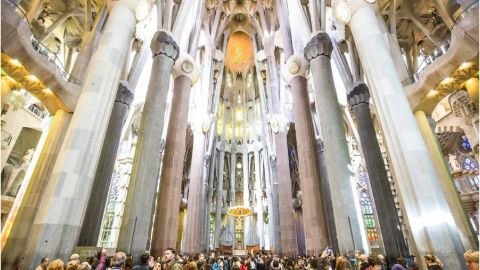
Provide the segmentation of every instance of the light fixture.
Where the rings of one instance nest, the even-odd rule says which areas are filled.
[[[239,169],[242,168],[242,164],[241,163],[237,163],[236,167]]]
[[[16,59],[12,59],[11,58],[10,63],[16,66],[19,66],[21,63]]]
[[[448,84],[452,82],[453,80],[454,82],[454,79],[450,77],[446,77],[441,83],[442,84]]]
[[[138,21],[142,21],[146,19],[149,15],[151,11],[152,7],[150,1],[146,0],[141,0],[137,5],[135,13],[135,16]]]
[[[52,90],[49,88],[45,88],[43,91],[44,93],[49,95],[53,94]]]
[[[439,92],[437,90],[433,89],[427,94],[428,97],[432,97],[436,96]]]
[[[39,79],[34,75],[28,75],[27,78],[32,81],[35,81]]]
[[[460,69],[464,69],[468,68],[471,64],[470,62],[465,62],[461,64]]]
[[[366,2],[370,4],[372,4],[376,2],[376,0],[363,0]]]
[[[344,24],[348,24],[351,18],[350,10],[349,6],[346,1],[341,0],[339,1],[334,1],[333,4],[333,12],[337,19]]]

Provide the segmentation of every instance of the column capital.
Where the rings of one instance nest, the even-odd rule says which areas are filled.
[[[331,40],[329,36],[326,32],[317,32],[312,35],[312,37],[305,47],[304,49],[304,53],[305,57],[308,61],[310,61],[321,55],[325,56],[329,58],[333,49]]]
[[[375,0],[371,1],[361,0],[332,0],[331,4],[334,16],[341,22],[344,24],[349,24],[350,20],[358,10],[362,8],[367,7],[374,9],[376,8],[377,4]]]
[[[128,107],[132,103],[134,98],[134,94],[130,91],[130,87],[127,81],[120,81],[118,87],[117,93],[116,95],[115,102],[121,103],[127,105]]]
[[[309,67],[309,63],[308,62],[304,57],[304,56],[299,54],[295,54],[290,57],[286,62],[285,68],[283,72],[286,79],[289,85],[293,78],[298,77],[298,76],[306,78],[306,74]]]
[[[182,54],[175,63],[174,68],[173,66],[172,74],[174,78],[175,79],[180,76],[185,76],[191,79],[192,83],[192,86],[196,82],[199,76],[199,70],[197,66],[193,57],[188,54]]]
[[[118,5],[121,5],[127,8],[132,12],[135,17],[137,21],[142,21],[146,19],[150,14],[152,10],[153,6],[150,1],[146,0],[139,0],[141,1],[135,0],[110,0],[108,1],[107,2],[107,8],[109,11],[114,7]]]
[[[365,104],[369,104],[369,102],[370,96],[368,87],[365,83],[361,82],[357,82],[351,91],[348,93],[347,98],[348,104],[352,107],[363,103]]]
[[[156,32],[153,37],[150,46],[152,53],[153,57],[162,54],[170,58],[175,62],[179,56],[179,48],[177,44],[170,33],[163,30]]]

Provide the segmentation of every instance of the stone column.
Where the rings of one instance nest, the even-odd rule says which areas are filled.
[[[325,216],[326,220],[328,234],[330,246],[333,250],[338,250],[338,243],[336,237],[336,231],[334,213],[332,203],[331,195],[331,191],[326,165],[326,159],[324,145],[322,138],[316,138],[317,161],[320,180],[321,184],[321,188],[323,192]]]
[[[370,96],[367,85],[363,83],[357,83],[347,97],[348,102],[353,110],[356,119],[361,145],[364,150],[363,153],[365,162],[376,207],[377,215],[385,249],[385,253],[395,258],[401,256],[406,257],[408,252],[403,234],[401,230],[401,226],[387,174],[378,142],[376,138],[376,134],[372,119],[370,114],[369,103]]]
[[[220,235],[221,231],[222,211],[223,190],[224,174],[224,170],[225,148],[225,142],[223,138],[220,149],[219,165],[218,170],[219,171],[218,175],[216,193],[216,198],[215,221],[215,243],[214,248],[218,248],[219,246]]]
[[[351,170],[349,168],[350,161],[343,122],[340,112],[337,96],[333,80],[330,59],[332,49],[332,45],[328,34],[322,32],[318,33],[309,41],[304,50],[306,59],[310,60],[310,68],[314,84],[315,92],[316,111],[320,122],[325,149],[326,167],[330,183],[331,193],[338,245],[338,253],[343,254],[350,250],[354,250],[362,247],[361,228],[359,222],[359,215],[354,204],[355,200],[353,189],[353,179]],[[304,216],[306,212],[304,208]]]
[[[411,226],[412,235],[420,257],[432,253],[438,256],[443,261],[445,269],[455,269],[465,264],[462,253],[464,249],[442,189],[437,179],[435,170],[403,89],[388,48],[381,31],[376,13],[376,5],[370,4],[362,0],[348,0],[347,11],[351,16],[348,23],[352,32],[365,73],[371,88],[371,93],[392,159],[398,182],[398,187],[405,209],[405,213]],[[337,6],[340,2],[336,0],[332,4]]]
[[[254,209],[257,214],[257,228],[259,236],[260,244],[261,249],[265,247],[264,242],[264,229],[263,206],[263,190],[260,173],[260,168],[261,164],[259,159],[260,153],[259,155],[260,147],[259,148],[260,141],[259,143],[255,137],[254,163],[255,175],[255,194],[256,200]]]
[[[257,64],[257,76],[259,79],[258,84],[260,91],[260,110],[261,120],[267,127],[269,123],[266,119],[267,100],[264,93],[268,92],[272,106],[272,111],[268,112],[273,116],[273,121],[269,121],[272,132],[272,138],[270,132],[266,127],[262,127],[261,134],[265,141],[264,152],[269,161],[264,169],[272,174],[266,180],[271,181],[272,195],[272,206],[268,205],[272,238],[270,242],[276,251],[286,256],[294,256],[298,253],[296,241],[295,226],[293,218],[293,208],[291,202],[291,183],[288,158],[287,129],[286,122],[279,96],[277,93],[279,89],[277,68],[275,62],[274,56],[270,54],[265,64],[267,68],[267,86],[265,89],[261,79],[260,68]],[[269,145],[273,142],[273,146]],[[281,91],[284,91],[283,86]]]
[[[97,50],[92,57],[91,64],[87,72],[86,79],[74,113],[45,192],[28,241],[24,249],[27,266],[33,268],[42,257],[57,258],[67,260],[77,241],[93,182],[93,175],[100,156],[100,151],[106,131],[110,115],[112,110],[121,73],[130,47],[130,43],[136,22],[132,6],[127,6],[126,2],[120,1],[111,7],[110,14]]]
[[[141,127],[139,132],[132,170],[120,233],[116,249],[131,253],[135,258],[146,250],[149,246],[153,212],[158,183],[161,160],[161,154],[162,144],[160,139],[163,129],[167,95],[169,90],[170,78],[173,66],[179,55],[179,48],[169,33],[162,31],[158,31],[154,35],[150,45],[153,57],[152,69],[141,120]]]
[[[46,140],[34,169],[31,177],[25,189],[24,195],[20,200],[16,200],[9,214],[7,221],[2,229],[2,261],[1,266],[5,269],[10,269],[13,265],[15,258],[24,255],[24,249],[28,242],[28,238],[32,231],[33,221],[39,209],[41,200],[45,193],[46,188],[55,163],[66,132],[71,119],[72,114],[62,110],[57,110],[53,118],[49,128]]]
[[[286,75],[291,90],[293,103],[293,111],[295,126],[298,155],[299,175],[303,201],[303,218],[304,222],[306,251],[308,255],[316,255],[321,254],[325,247],[332,245],[329,242],[325,217],[323,192],[322,189],[317,165],[316,148],[313,123],[310,111],[306,73],[308,65],[303,56],[293,55],[287,61],[287,66],[288,72]],[[291,198],[288,204],[292,204]]]
[[[133,100],[133,95],[125,81],[119,83],[114,105],[103,144],[102,149],[93,182],[93,186],[81,230],[78,243],[79,246],[96,246],[97,244],[102,222],[105,206],[108,196],[109,188],[112,177],[122,130],[127,114],[129,106]]]
[[[478,241],[461,201],[459,194],[456,188],[449,170],[443,158],[440,146],[439,146],[436,138],[429,124],[426,114],[422,111],[415,112],[415,116],[420,132],[427,147],[429,155],[433,163],[437,178],[440,185],[451,212],[463,244],[464,248],[468,250],[478,250]]]
[[[219,248],[219,243],[221,230],[222,210],[223,189],[224,177],[224,172],[225,150],[225,137],[226,119],[227,121],[226,114],[226,102],[224,99],[223,104],[223,108],[222,113],[223,111],[222,131],[220,136],[221,140],[220,149],[219,161],[219,165],[217,169],[218,172],[216,193],[215,224],[215,241],[214,248]]]
[[[198,76],[194,59],[189,55],[184,55],[176,62],[173,74],[175,78],[172,101],[170,118],[168,126],[162,169],[160,177],[160,186],[157,198],[155,218],[152,237],[152,245],[151,252],[154,257],[161,256],[166,248],[175,247],[177,239],[177,230],[179,218],[184,161],[186,147],[185,143],[191,87]],[[190,185],[190,191],[196,189]],[[198,227],[198,237],[200,231]],[[197,211],[200,209],[196,209],[192,211]]]

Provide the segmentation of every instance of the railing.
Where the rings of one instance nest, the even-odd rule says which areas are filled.
[[[450,46],[451,42],[451,36],[447,36],[449,37],[445,40],[436,48],[428,55],[424,56],[422,61],[413,75],[402,81],[402,85],[404,86],[415,83],[419,80],[420,76],[424,69],[432,63],[438,58],[443,55],[447,52]],[[453,26],[451,32],[469,13],[473,12],[474,8],[478,5],[478,1],[466,8],[456,19]]]
[[[62,62],[55,53],[51,52],[48,48],[37,39],[32,31],[32,26],[28,20],[26,15],[23,9],[22,9],[15,3],[10,0],[2,0],[2,2],[6,2],[14,6],[15,6],[18,15],[22,17],[22,18],[29,26],[30,31],[31,35],[31,39],[32,47],[40,54],[46,56],[47,60],[55,64],[56,67],[62,76],[62,78],[66,81],[81,85],[84,83],[77,78],[73,76],[67,71]]]
[[[40,118],[40,119],[44,119],[47,114],[47,113],[39,108],[34,104],[31,104],[27,109],[34,114]]]
[[[12,135],[8,132],[2,129],[1,132],[2,145],[9,146],[12,140]]]

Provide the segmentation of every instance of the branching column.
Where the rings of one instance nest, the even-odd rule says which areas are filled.
[[[179,55],[178,45],[166,31],[158,31],[154,35],[150,45],[153,57],[152,70],[143,110],[140,130],[138,136],[131,177],[128,189],[128,193],[118,241],[117,249],[130,253],[135,257],[141,254],[149,247],[152,218],[157,190],[159,173],[161,161],[161,154],[162,144],[160,139],[163,129],[167,95],[169,88],[171,74],[173,66]]]
[[[176,62],[174,70],[174,78],[175,76],[170,118],[167,133],[163,163],[160,181],[160,186],[157,198],[155,220],[153,227],[152,242],[151,252],[153,256],[161,256],[165,249],[176,246],[181,196],[181,191],[183,175],[184,159],[186,147],[185,143],[191,87],[196,80],[198,73],[196,69],[194,59],[188,55],[184,55]]]
[[[112,177],[122,130],[127,114],[129,106],[133,100],[133,93],[130,91],[126,82],[120,82],[111,116],[109,122],[99,161],[93,183],[93,187],[90,196],[78,243],[79,246],[96,246],[101,228],[105,206],[108,196],[109,188]]]
[[[366,165],[378,216],[379,223],[385,248],[385,253],[395,258],[401,256],[406,257],[408,252],[402,231],[394,200],[383,159],[377,139],[375,130],[370,113],[369,104],[370,95],[366,84],[357,83],[347,97],[349,104],[353,110],[356,119],[361,145],[362,145],[364,158]]]
[[[462,203],[454,183],[450,172],[443,158],[441,149],[431,128],[426,115],[423,111],[417,111],[415,114],[416,121],[423,138],[425,142],[431,159],[434,164],[435,171],[438,177],[438,181],[441,186],[446,199],[449,206],[461,239],[465,249],[478,250],[478,239],[475,234]]]
[[[46,188],[66,132],[70,122],[72,114],[62,110],[57,110],[51,122],[45,142],[31,177],[25,189],[25,192],[21,200],[16,200],[10,212],[6,223],[2,229],[2,268],[9,269],[13,267],[14,260],[23,253],[32,229],[33,221],[38,211],[41,200],[45,193]]]
[[[432,253],[438,256],[443,262],[446,269],[456,269],[460,266],[465,264],[463,256],[463,246],[461,241],[450,210],[435,172],[434,166],[429,156],[427,148],[419,130],[397,73],[379,24],[376,14],[376,6],[361,0],[347,0],[348,4],[345,11],[351,15],[348,22],[357,47],[361,62],[370,86],[371,92],[388,147],[397,176],[399,189],[405,208],[406,215],[411,226],[411,231],[420,257]],[[338,5],[339,1],[333,1],[332,5]]]
[[[308,255],[316,255],[321,254],[324,248],[331,245],[328,242],[328,236],[324,210],[324,199],[317,164],[315,134],[310,109],[310,104],[308,94],[307,80],[305,76],[308,64],[302,55],[293,55],[288,59],[287,64],[288,73],[286,75],[291,90],[293,102],[293,110],[295,126],[298,155],[298,160],[300,183],[303,201],[303,216],[305,232],[305,238],[306,250]]]
[[[101,148],[114,102],[120,77],[129,49],[131,40],[136,22],[133,10],[126,6],[125,2],[120,1],[111,7],[110,14],[97,50],[93,55],[90,66],[87,72],[86,79],[74,113],[45,192],[34,223],[30,238],[24,248],[26,261],[30,260],[27,267],[33,268],[42,257],[59,258],[63,260],[67,260],[77,242],[92,186],[95,169],[100,156]]]

